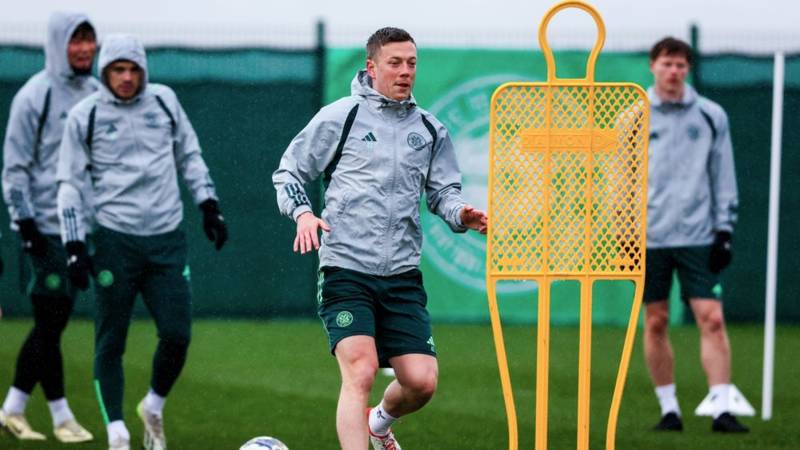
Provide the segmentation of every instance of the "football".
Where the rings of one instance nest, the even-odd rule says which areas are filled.
[[[275,438],[267,436],[259,436],[261,437],[252,438],[240,447],[240,450],[288,450],[288,447],[281,441]]]

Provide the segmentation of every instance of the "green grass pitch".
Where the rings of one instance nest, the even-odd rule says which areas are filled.
[[[220,321],[196,321],[187,365],[164,409],[166,430],[171,449],[235,450],[249,438],[260,435],[273,435],[283,440],[293,450],[338,448],[334,423],[339,378],[335,360],[328,355],[324,333],[318,322],[258,322]],[[800,361],[788,353],[800,347],[800,327],[778,327],[774,419],[766,423],[757,418],[744,418],[752,433],[735,436],[711,434],[710,419],[694,417],[692,413],[707,391],[699,363],[697,331],[691,326],[672,330],[679,397],[684,414],[686,431],[678,434],[657,434],[647,430],[658,420],[658,408],[642,360],[640,335],[635,349],[621,410],[617,449],[680,450],[753,449],[787,450],[800,448],[797,425],[800,396]],[[489,325],[434,325],[440,364],[440,386],[434,399],[425,409],[404,419],[394,427],[399,440],[409,450],[485,449],[500,450],[507,448],[507,428],[495,356]],[[554,326],[551,352],[550,449],[575,448],[578,328]],[[64,337],[68,399],[77,416],[97,437],[94,443],[68,447],[76,449],[105,449],[105,434],[92,389],[92,323],[78,320],[72,322]],[[596,328],[593,332],[592,421],[591,448],[604,448],[605,424],[624,331],[618,328]],[[522,431],[520,449],[533,449],[535,327],[512,326],[505,329]],[[126,387],[125,416],[133,438],[132,449],[141,445],[141,425],[135,415],[134,406],[147,389],[152,355],[156,341],[152,322],[143,321],[132,324],[125,359]],[[729,329],[734,353],[734,381],[756,407],[760,408],[762,329],[756,326],[733,326]],[[13,375],[14,359],[31,321],[3,319],[0,323],[0,391],[3,397]],[[39,387],[29,403],[28,416],[35,428],[51,435],[47,443],[19,443],[7,434],[0,434],[0,449],[67,449],[52,438],[49,415]],[[389,379],[379,374],[372,399],[376,401]]]

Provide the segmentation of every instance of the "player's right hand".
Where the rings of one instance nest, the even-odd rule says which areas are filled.
[[[26,252],[36,256],[44,256],[47,250],[47,242],[44,236],[39,231],[37,226],[33,218],[26,218],[28,219],[17,220],[17,224],[22,242],[23,250]]]
[[[297,231],[293,246],[294,253],[299,251],[302,254],[320,249],[320,242],[318,232],[320,228],[324,231],[330,231],[330,227],[327,223],[310,212],[306,212],[297,217]]]
[[[88,253],[85,243],[81,241],[68,241],[65,246],[68,255],[67,266],[68,277],[73,285],[83,291],[88,290],[90,274],[94,273],[93,265]]]
[[[228,239],[228,234],[227,227],[216,200],[210,198],[200,203],[199,207],[203,214],[203,229],[209,241],[214,242],[216,250],[219,251]]]

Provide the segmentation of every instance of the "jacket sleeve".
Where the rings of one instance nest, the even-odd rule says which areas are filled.
[[[273,184],[276,191],[278,205],[280,212],[296,221],[297,217],[306,212],[313,211],[307,194],[304,185],[318,178],[325,170],[334,158],[341,131],[341,127],[334,121],[325,119],[326,114],[323,110],[314,117],[300,133],[295,136],[282,156],[278,169],[272,175]]]
[[[428,209],[444,220],[453,232],[463,233],[468,229],[461,224],[460,217],[461,210],[465,205],[461,192],[461,175],[451,138],[445,129],[440,130],[436,143],[437,148],[432,149],[433,154],[430,163],[425,187]]]
[[[32,202],[30,189],[31,183],[31,169],[34,163],[34,150],[39,113],[36,109],[31,98],[20,93],[14,99],[12,103],[4,141],[3,156],[2,185],[3,195],[12,221],[36,217]]]
[[[66,243],[70,241],[85,241],[86,231],[84,217],[84,205],[86,200],[82,195],[89,186],[89,161],[87,157],[88,151],[85,141],[85,132],[82,128],[81,122],[74,109],[68,117],[59,149],[57,172],[58,187],[57,202],[62,241]]]
[[[214,183],[210,176],[208,168],[201,155],[201,150],[197,136],[186,113],[176,98],[175,102],[177,106],[174,155],[177,169],[192,196],[194,203],[199,204],[208,199],[218,200]]]
[[[722,110],[717,124],[718,130],[716,138],[713,143],[709,161],[709,173],[712,195],[712,203],[713,225],[715,230],[733,232],[738,218],[738,194],[732,145],[727,115]]]

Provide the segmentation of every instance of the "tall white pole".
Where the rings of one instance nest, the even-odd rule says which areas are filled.
[[[784,92],[784,56],[783,52],[777,52],[774,57],[774,73],[773,98],[771,148],[770,180],[768,241],[766,294],[765,303],[764,354],[762,389],[762,419],[766,421],[772,418],[773,383],[774,379],[774,355],[776,292],[778,247],[781,155],[783,102]]]

